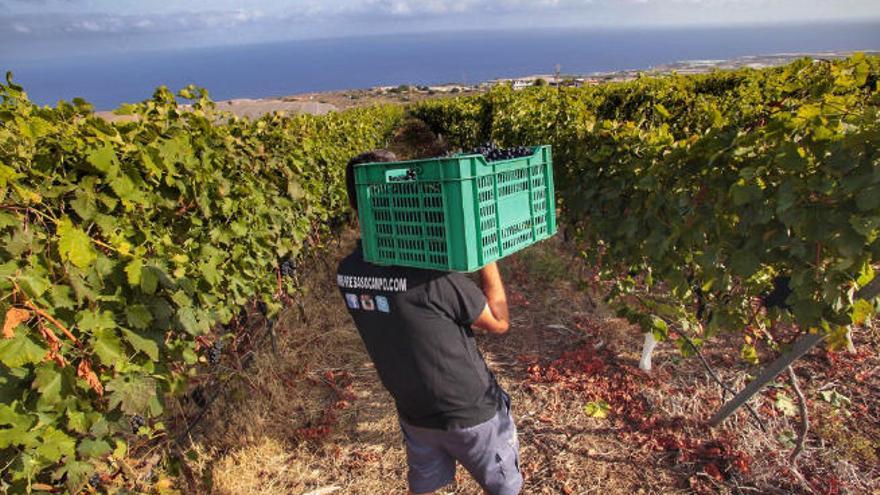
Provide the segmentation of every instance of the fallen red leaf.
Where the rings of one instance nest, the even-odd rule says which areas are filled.
[[[713,463],[709,463],[704,467],[704,471],[710,476],[718,481],[722,481],[723,477],[718,467]]]

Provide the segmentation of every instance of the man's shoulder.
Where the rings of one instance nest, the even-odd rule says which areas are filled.
[[[348,254],[341,259],[337,265],[337,273],[342,273],[353,267],[358,262],[363,263],[363,258],[360,249],[356,247]]]
[[[349,274],[362,273],[369,270],[372,265],[365,261],[363,250],[362,242],[359,238],[349,253],[340,260],[337,266],[337,274]]]
[[[364,260],[363,252],[360,248],[356,248],[340,260],[337,266],[336,275],[341,276],[370,277],[405,279],[407,282],[406,287],[413,288],[423,286],[423,284],[436,283],[442,280],[449,280],[450,285],[458,285],[463,280],[468,281],[463,275],[454,273],[434,270],[393,265],[377,265]]]
[[[443,279],[448,281],[451,284],[456,286],[467,285],[476,285],[476,283],[468,274],[459,272],[448,272],[443,274]]]
[[[376,265],[365,260],[362,249],[359,246],[354,248],[351,252],[340,260],[337,266],[337,274],[368,276],[388,276],[391,274],[396,274],[406,270],[395,266],[390,266]]]

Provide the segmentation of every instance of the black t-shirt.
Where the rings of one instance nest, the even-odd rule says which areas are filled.
[[[381,381],[394,398],[400,417],[409,424],[436,429],[464,428],[484,422],[493,417],[500,404],[500,389],[477,348],[470,325],[476,320],[486,305],[486,298],[475,283],[462,274],[391,266],[378,266],[364,261],[359,240],[357,248],[339,264],[337,282],[348,309],[372,359]]]

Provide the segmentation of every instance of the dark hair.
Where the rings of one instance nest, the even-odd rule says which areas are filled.
[[[398,160],[397,156],[392,152],[384,149],[377,149],[362,153],[350,159],[346,166],[345,175],[347,191],[351,207],[357,211],[357,200],[355,184],[354,170],[354,166],[365,163],[384,162],[393,162]]]

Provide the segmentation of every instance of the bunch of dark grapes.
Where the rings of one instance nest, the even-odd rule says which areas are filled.
[[[284,262],[283,261],[280,267],[281,275],[284,277],[294,277],[296,270],[296,266],[292,259],[287,258]]]
[[[265,302],[261,301],[257,301],[256,305],[256,309],[264,316],[266,316],[268,311],[268,308]]]
[[[130,425],[132,429],[133,433],[137,433],[141,427],[146,425],[145,419],[140,415],[134,415],[130,420]]]
[[[506,160],[531,156],[533,152],[532,148],[524,146],[513,147],[509,148],[498,148],[493,142],[488,142],[465,153],[468,154],[478,154],[483,155],[488,162]]]
[[[329,220],[328,225],[331,231],[336,232],[349,222],[347,215],[339,215],[333,217]]]
[[[220,360],[222,355],[223,345],[222,339],[218,338],[213,344],[210,349],[208,353],[208,360],[211,365],[217,365]]]
[[[791,278],[788,276],[781,275],[775,277],[772,282],[773,286],[772,290],[762,295],[762,300],[764,307],[768,309],[773,308],[777,308],[783,310],[791,310],[790,306],[786,301],[789,296],[792,295],[793,291],[790,286]]]
[[[100,487],[101,481],[101,477],[99,473],[94,473],[88,480],[89,485],[96,489]]]

